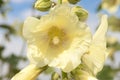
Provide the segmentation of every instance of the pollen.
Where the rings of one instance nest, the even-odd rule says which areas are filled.
[[[53,27],[55,26],[51,27],[48,31],[48,33],[47,33],[50,40],[50,45],[52,45],[57,46],[62,44],[65,39],[65,35],[66,36],[62,29],[61,29],[57,27]]]
[[[54,45],[55,45],[59,44],[60,40],[58,36],[55,36],[52,41]]]

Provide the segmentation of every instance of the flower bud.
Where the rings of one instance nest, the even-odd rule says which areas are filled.
[[[42,72],[47,69],[47,66],[45,66],[41,68],[40,68],[37,66],[33,64],[31,64],[29,65],[23,69],[12,78],[11,80],[35,80],[41,72]]]
[[[76,6],[72,8],[72,10],[78,17],[80,21],[85,21],[88,17],[88,12],[86,10],[79,6]]]
[[[68,3],[75,4],[81,0],[67,0],[70,2]]]
[[[48,11],[50,8],[52,4],[53,3],[49,0],[37,0],[34,7],[39,10],[42,11]]]
[[[54,72],[52,75],[51,80],[60,80],[60,75],[58,73]]]

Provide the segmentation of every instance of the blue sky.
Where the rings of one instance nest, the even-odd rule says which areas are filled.
[[[33,12],[35,16],[36,15],[43,15],[44,13],[45,12],[40,12],[36,10],[33,11],[32,8],[34,4],[34,2],[37,0],[10,0],[10,4],[7,6],[10,6],[12,8],[10,12],[8,12],[8,15],[6,20],[2,19],[1,19],[0,22],[2,21],[1,20],[3,21],[2,22],[11,23],[13,23],[14,20],[18,20],[23,21],[29,16],[32,16]],[[97,6],[100,4],[101,0],[81,0],[77,5],[81,6],[86,9],[89,13],[89,16],[88,21],[87,21],[89,26],[92,27],[96,27],[98,25],[99,21],[99,19],[96,13]],[[105,13],[107,12],[103,10],[100,12]],[[118,16],[118,13],[117,14]],[[120,17],[120,14],[119,15]]]
[[[34,4],[34,2],[37,0],[11,0],[9,5],[7,6],[10,6],[12,8],[10,12],[8,12],[7,19],[3,20],[5,19],[2,19],[2,22],[4,22],[12,24],[14,20],[18,20],[23,21],[29,16],[32,16],[33,12],[35,15],[43,15],[44,13],[45,12],[40,12],[36,10],[33,11],[32,8]],[[87,23],[88,21],[88,25],[91,27],[94,27],[98,25],[99,21],[98,17],[97,19],[96,10],[98,5],[100,4],[101,0],[80,0],[82,1],[77,4],[78,5],[79,5],[86,9],[89,13],[89,17]],[[1,23],[1,19],[0,21]]]
[[[14,16],[16,18],[27,17],[22,15],[24,14],[28,14],[28,17],[32,11],[30,13],[30,9],[31,10],[35,0],[11,0],[10,4],[8,5],[13,8],[12,9],[9,13],[9,16]],[[86,11],[87,9],[89,13],[94,14],[95,14],[97,6],[100,2],[102,0],[81,0],[81,2],[77,5],[79,5],[86,9]],[[29,13],[26,13],[27,12]]]
[[[12,19],[25,20],[26,18],[27,17],[32,15],[32,13],[36,14],[37,15],[41,15],[45,13],[41,12],[36,11],[38,10],[32,11],[32,8],[34,4],[34,2],[37,0],[10,0],[10,4],[8,6],[12,7],[11,11],[9,12],[8,13],[8,22],[12,22],[14,20],[10,20]],[[89,13],[89,18],[93,20],[93,19],[97,19],[96,16],[96,10],[98,5],[100,4],[101,0],[81,0],[78,5],[79,5],[86,9]],[[120,15],[120,11],[116,13],[119,17]],[[107,12],[103,10],[102,13],[107,13]]]
[[[16,14],[17,12],[17,16],[19,12],[20,13],[24,10],[31,8],[33,5],[35,0],[28,0],[30,1],[26,0],[22,1],[22,0],[21,1],[17,0],[19,1],[15,0],[17,1],[13,0],[12,1],[10,4],[11,7],[13,7],[13,11],[12,9],[11,14]],[[95,13],[95,11],[97,7],[97,5],[102,1],[100,0],[81,0],[81,2],[79,2],[79,5],[83,7],[89,11],[90,12]]]

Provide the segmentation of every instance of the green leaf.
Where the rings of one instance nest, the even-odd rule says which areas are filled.
[[[2,53],[5,48],[4,46],[0,46],[0,59],[3,60]]]
[[[102,4],[99,4],[98,9],[97,7],[97,12],[99,12],[102,8]]]
[[[51,77],[51,80],[61,80],[60,77],[60,75],[58,73],[54,72]]]
[[[115,31],[120,32],[120,18],[114,17],[116,16],[112,16],[108,18],[109,27],[111,30],[117,32]]]
[[[120,71],[120,69],[113,69],[112,67],[108,66],[104,66],[103,70],[97,75],[98,79],[101,80],[113,80],[117,72]]]

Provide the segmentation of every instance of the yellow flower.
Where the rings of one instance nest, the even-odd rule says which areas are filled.
[[[108,25],[107,21],[107,17],[108,16],[104,15],[102,17],[101,23],[98,29],[94,35],[92,40],[91,44],[88,49],[88,52],[82,56],[82,62],[80,63],[83,63],[79,65],[76,69],[72,71],[73,77],[75,80],[97,80],[96,77],[97,73],[102,70],[105,61],[108,55],[107,51],[106,50],[106,36],[105,36],[106,34]]]
[[[33,64],[31,64],[29,65],[18,73],[10,80],[35,80],[40,73],[46,69],[46,66],[42,68],[40,68]]]
[[[120,0],[103,0],[102,4],[102,8],[107,10],[107,11],[111,13],[115,13],[118,9],[120,4]]]
[[[31,63],[36,65],[40,67],[42,67],[46,65],[53,67],[61,68],[64,72],[69,72],[77,67],[81,62],[81,56],[85,53],[88,48],[89,44],[91,41],[91,33],[89,29],[85,23],[81,22],[79,22],[78,17],[71,11],[71,7],[67,4],[63,4],[61,5],[57,5],[56,7],[52,9],[48,15],[42,16],[40,20],[32,17],[27,18],[27,19],[24,24],[23,31],[23,35],[27,41],[28,45],[28,57]]]
[[[108,53],[106,47],[106,34],[108,26],[107,17],[105,14],[103,17],[102,15],[101,23],[98,29],[94,35],[93,38],[92,42],[87,53],[83,55],[82,59],[83,63],[89,70],[93,75],[95,75],[100,71],[102,70],[104,63],[108,55]]]

